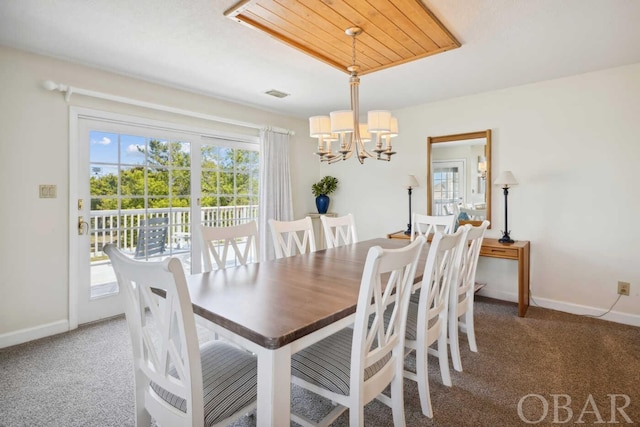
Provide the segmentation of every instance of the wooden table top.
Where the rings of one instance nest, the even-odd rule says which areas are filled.
[[[277,349],[321,328],[355,313],[362,273],[369,248],[377,245],[387,249],[405,247],[409,242],[402,240],[392,240],[383,238],[297,256],[187,276],[191,299],[195,313],[223,327],[268,349]],[[422,260],[415,277],[421,276],[427,251],[423,250]]]

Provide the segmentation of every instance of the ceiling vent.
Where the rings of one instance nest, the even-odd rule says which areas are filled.
[[[277,98],[284,98],[288,96],[290,96],[290,94],[286,93],[274,89],[264,92],[268,95],[273,96]]]

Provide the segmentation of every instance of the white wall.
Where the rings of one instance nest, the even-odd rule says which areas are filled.
[[[636,219],[640,211],[640,167],[640,64],[628,66],[414,107],[395,112],[400,122],[400,135],[393,141],[398,153],[390,163],[369,160],[363,166],[352,160],[321,168],[321,175],[330,174],[340,179],[340,189],[332,198],[332,210],[342,213],[353,212],[358,223],[360,238],[382,237],[387,233],[405,228],[408,218],[408,195],[402,184],[405,174],[415,174],[422,185],[413,193],[413,206],[416,211],[426,212],[426,137],[492,129],[493,177],[503,169],[512,170],[519,183],[509,193],[509,226],[512,238],[531,241],[531,289],[534,300],[540,305],[576,313],[603,314],[617,299],[617,280],[631,281],[631,297],[622,297],[607,319],[640,325],[640,226]],[[516,302],[516,263],[504,260],[482,259],[478,278],[488,282],[485,294]],[[503,194],[500,188],[494,187],[490,237],[499,237],[504,224]]]
[[[68,317],[69,153],[68,107],[61,93],[45,91],[41,86],[42,81],[50,80],[81,88],[123,96],[240,121],[291,129],[297,134],[291,138],[293,194],[305,197],[294,197],[294,213],[300,217],[314,207],[309,188],[318,176],[318,163],[303,164],[296,159],[313,159],[307,121],[271,113],[237,104],[214,99],[23,52],[0,46],[0,168],[2,175],[0,182],[0,261],[0,347],[28,339],[66,330]],[[256,135],[258,131],[172,115],[74,95],[70,103],[102,110]],[[39,199],[38,184],[56,184],[58,193],[56,199]]]

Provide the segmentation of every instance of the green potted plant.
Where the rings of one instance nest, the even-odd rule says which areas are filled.
[[[339,182],[337,178],[330,176],[324,176],[321,180],[317,182],[312,185],[312,192],[316,199],[316,205],[318,213],[323,214],[327,212],[329,205],[331,199],[327,196],[333,193],[337,188]]]

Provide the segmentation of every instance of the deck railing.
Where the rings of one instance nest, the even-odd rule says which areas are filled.
[[[91,244],[91,260],[97,260],[106,258],[101,249],[108,243],[117,243],[120,248],[126,251],[135,251],[140,227],[144,220],[160,217],[168,218],[168,225],[166,246],[168,254],[178,251],[183,252],[190,247],[191,225],[191,218],[190,208],[159,208],[155,209],[103,210],[91,211],[90,216]],[[241,224],[258,218],[258,205],[246,205],[244,206],[207,207],[200,208],[199,224],[222,227]]]

